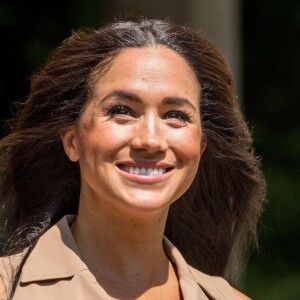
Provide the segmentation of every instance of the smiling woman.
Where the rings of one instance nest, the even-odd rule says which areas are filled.
[[[231,288],[225,280],[209,275],[224,276],[231,281],[255,238],[256,223],[260,214],[264,190],[264,184],[251,144],[251,139],[234,98],[231,78],[221,55],[206,39],[189,29],[158,20],[143,20],[139,22],[117,22],[96,30],[76,33],[57,48],[43,68],[33,76],[30,94],[11,133],[1,140],[1,226],[5,243],[2,249],[0,265],[4,299],[39,299],[45,295],[50,299],[158,299],[244,299],[243,295]]]
[[[113,210],[118,210],[123,216],[128,215],[133,219],[140,209],[164,214],[161,219],[166,219],[168,207],[186,191],[191,184],[196,174],[201,154],[205,147],[205,142],[201,140],[201,125],[199,111],[199,100],[200,94],[199,85],[192,70],[185,61],[174,51],[161,46],[148,46],[141,48],[132,48],[124,50],[116,56],[109,68],[95,84],[93,93],[78,121],[77,124],[64,131],[62,138],[65,150],[71,160],[79,162],[81,173],[81,205],[88,205],[93,198],[91,210],[98,206],[100,214],[108,205]],[[104,218],[97,213],[97,218]],[[79,210],[78,223],[81,217]],[[182,71],[178,75],[178,67]],[[82,216],[84,221],[88,216]],[[90,216],[90,212],[84,211]]]

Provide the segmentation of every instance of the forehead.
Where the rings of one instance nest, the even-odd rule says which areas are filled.
[[[96,91],[108,87],[123,88],[133,88],[137,87],[142,88],[147,86],[151,86],[153,91],[162,88],[170,87],[174,89],[174,92],[180,92],[187,94],[191,94],[200,96],[200,85],[194,72],[184,58],[174,51],[164,46],[157,45],[151,46],[136,48],[126,48],[114,57],[109,66],[95,83],[95,87]]]

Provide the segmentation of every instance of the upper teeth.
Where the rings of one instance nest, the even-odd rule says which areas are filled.
[[[127,172],[132,174],[141,175],[147,175],[151,176],[160,175],[166,172],[166,169],[164,168],[150,168],[138,167],[134,167],[122,166],[122,169]]]

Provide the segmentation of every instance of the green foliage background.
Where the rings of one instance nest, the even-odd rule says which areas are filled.
[[[300,165],[300,125],[299,118],[300,106],[300,4],[299,0],[250,0],[243,2],[243,21],[244,97],[243,101],[244,111],[252,130],[258,155],[262,157],[263,170],[266,177],[268,200],[260,227],[260,252],[253,256],[245,273],[241,288],[255,299],[290,300],[300,299],[300,223],[299,219],[300,211],[299,187],[300,179],[299,169]],[[47,1],[16,1],[0,0],[0,36],[1,40],[0,55],[0,86],[1,124],[5,125],[4,120],[12,115],[13,101],[24,98],[29,91],[29,76],[46,58],[51,50],[70,34],[71,30],[84,26],[97,27],[106,21],[114,18],[111,13],[114,9],[108,1],[85,0]],[[2,135],[6,130],[3,125]]]
[[[300,51],[300,1],[261,0],[263,1],[244,1],[244,72],[245,112],[253,130],[257,152],[262,156],[263,169],[267,184],[267,202],[260,229],[260,253],[253,257],[247,270],[245,282],[250,295],[253,295],[255,299],[290,300],[300,299],[300,152]]]

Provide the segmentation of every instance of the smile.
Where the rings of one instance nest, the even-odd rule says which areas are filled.
[[[130,174],[140,175],[145,176],[158,176],[166,173],[169,170],[166,168],[155,168],[137,167],[122,165],[118,165],[119,168],[124,171]]]

